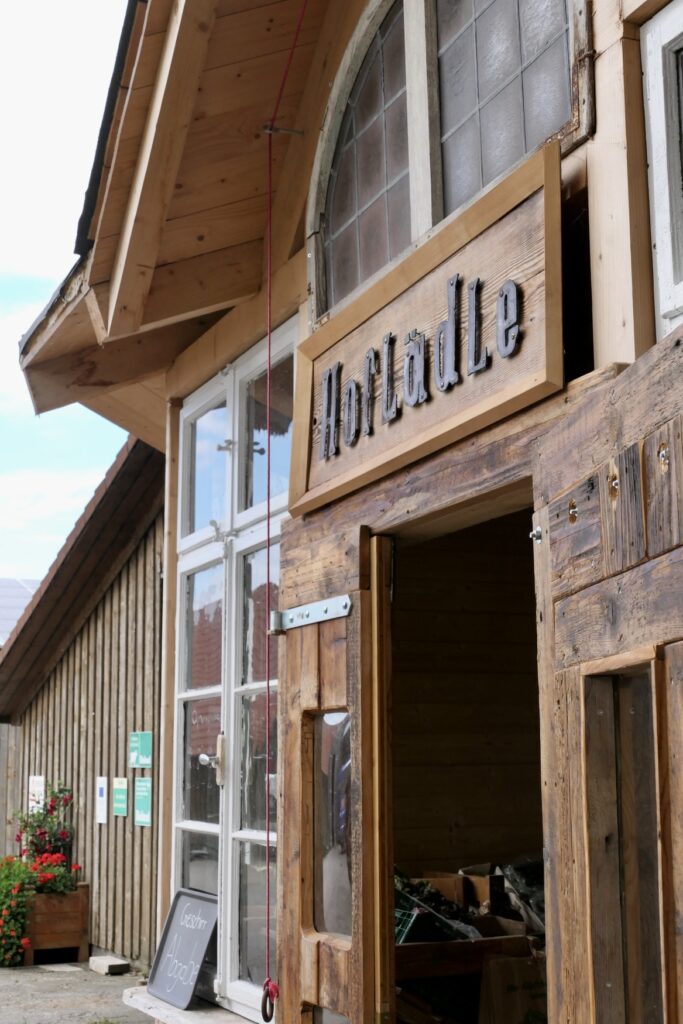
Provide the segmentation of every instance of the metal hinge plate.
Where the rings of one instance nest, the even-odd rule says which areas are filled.
[[[353,605],[351,596],[347,594],[325,600],[306,604],[280,612],[272,611],[270,619],[270,631],[271,635],[281,634],[290,629],[321,622],[345,617],[349,615]]]

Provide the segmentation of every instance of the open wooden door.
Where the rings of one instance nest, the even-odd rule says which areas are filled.
[[[373,833],[372,680],[372,615],[370,590],[359,590],[284,612],[286,666],[281,690],[280,741],[281,788],[280,807],[278,960],[281,997],[277,1005],[277,1019],[284,1024],[368,1023],[374,1019],[373,849],[365,839]]]
[[[683,354],[680,337],[671,336],[639,360],[541,439],[536,477],[535,549],[538,607],[546,884],[549,1021],[561,1024],[677,1024],[683,1002],[683,939],[680,923],[683,912],[683,775],[680,757],[683,717],[683,421]]]

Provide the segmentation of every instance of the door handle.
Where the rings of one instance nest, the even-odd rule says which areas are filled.
[[[223,733],[219,733],[217,737],[216,754],[212,755],[201,753],[197,756],[199,764],[205,767],[210,766],[214,768],[216,775],[216,783],[221,786],[224,785],[224,772],[223,768],[224,762],[224,743],[225,737]]]

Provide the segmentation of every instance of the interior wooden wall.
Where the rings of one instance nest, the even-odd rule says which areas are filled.
[[[19,800],[17,789],[17,751],[18,729],[8,724],[0,724],[0,857],[17,852],[14,837],[17,829],[12,820],[13,812],[18,808]]]
[[[90,943],[144,965],[149,963],[155,947],[160,683],[163,515],[158,516],[84,625],[21,719],[21,782],[24,804],[27,798],[28,775],[43,775],[51,782],[62,781],[73,788],[75,837],[73,858],[83,869],[79,878],[91,884]],[[153,827],[135,827],[133,819],[134,777],[152,774]],[[127,769],[129,732],[153,731],[153,769],[144,771]],[[112,777],[128,777],[128,817],[112,817]],[[96,824],[96,777],[100,774],[109,778],[107,825]]]
[[[539,717],[533,563],[528,537],[529,512],[521,512],[411,547],[399,548],[396,554],[392,622],[395,858],[398,868],[415,877],[432,869],[456,870],[469,864],[542,853]]]

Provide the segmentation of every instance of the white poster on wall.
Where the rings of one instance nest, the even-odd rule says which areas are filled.
[[[29,779],[28,808],[30,811],[43,806],[45,799],[45,776],[31,775]]]
[[[96,822],[99,824],[107,824],[107,815],[108,797],[107,795],[108,781],[107,777],[97,777],[96,782]]]

